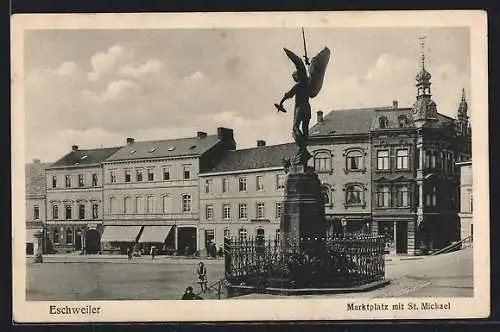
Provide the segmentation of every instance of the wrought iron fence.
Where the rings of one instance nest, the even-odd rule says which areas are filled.
[[[231,285],[248,286],[259,288],[266,288],[270,287],[285,288],[343,287],[357,285],[384,279],[385,273],[384,250],[385,246],[383,236],[353,235],[344,237],[333,237],[317,239],[301,239],[299,246],[290,248],[285,251],[281,250],[280,245],[277,239],[248,238],[247,239],[225,238],[224,242],[225,264],[225,277]]]

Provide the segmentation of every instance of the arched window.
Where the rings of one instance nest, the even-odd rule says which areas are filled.
[[[263,228],[259,228],[256,230],[256,234],[257,238],[264,239],[265,237],[265,230]]]
[[[132,212],[131,199],[130,197],[125,197],[124,200],[124,213],[128,213],[127,214]]]
[[[163,197],[163,212],[166,213],[170,213],[172,209],[171,208],[171,201],[170,196],[166,195],[164,196]]]
[[[357,184],[351,184],[346,186],[346,205],[358,205],[362,204],[363,192],[363,188],[361,185]]]
[[[136,198],[136,213],[140,214],[144,213],[144,202],[143,197],[139,196],[137,197]]]
[[[352,150],[346,153],[346,169],[350,171],[355,171],[360,170],[364,168],[363,157],[363,152],[359,150]]]
[[[240,230],[239,228],[238,234],[240,241],[243,241],[247,239],[247,230],[245,228],[241,228]]]
[[[52,213],[53,219],[59,219],[59,211],[57,203],[56,205],[55,203],[52,207]]]
[[[66,231],[66,244],[73,244],[73,230],[71,228],[67,228]]]
[[[154,213],[154,198],[153,196],[149,196],[146,198],[147,202],[147,213]]]
[[[323,151],[322,152],[318,152],[314,154],[314,165],[315,171],[320,172],[329,172],[331,169],[331,155],[329,152]]]
[[[192,210],[192,200],[191,195],[185,194],[183,195],[182,196],[182,212],[187,213],[191,212]]]
[[[389,124],[388,121],[387,117],[385,116],[380,116],[378,120],[379,120],[379,126],[382,130],[383,129],[387,128]]]

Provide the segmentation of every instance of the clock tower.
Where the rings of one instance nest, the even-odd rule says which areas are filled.
[[[435,102],[431,98],[431,75],[425,68],[424,39],[425,38],[421,38],[422,55],[421,56],[421,70],[416,76],[417,97],[412,109],[412,113],[413,119],[416,125],[420,127],[428,120],[437,119],[437,108]]]

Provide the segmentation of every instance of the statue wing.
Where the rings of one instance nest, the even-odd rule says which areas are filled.
[[[303,82],[306,81],[308,77],[306,68],[301,58],[297,55],[291,51],[285,48],[284,49],[284,50],[289,59],[293,62],[296,68],[299,78],[299,80]]]
[[[330,55],[330,50],[326,47],[319,52],[316,56],[312,58],[310,67],[309,90],[309,96],[312,98],[316,96],[321,90],[327,66],[329,61]]]

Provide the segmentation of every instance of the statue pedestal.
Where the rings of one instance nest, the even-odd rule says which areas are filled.
[[[283,252],[313,250],[315,246],[323,247],[321,244],[326,232],[324,205],[321,189],[321,185],[317,175],[311,167],[299,165],[292,165],[287,176],[285,188],[285,198],[283,202],[283,212],[281,218],[280,228],[281,248]]]

